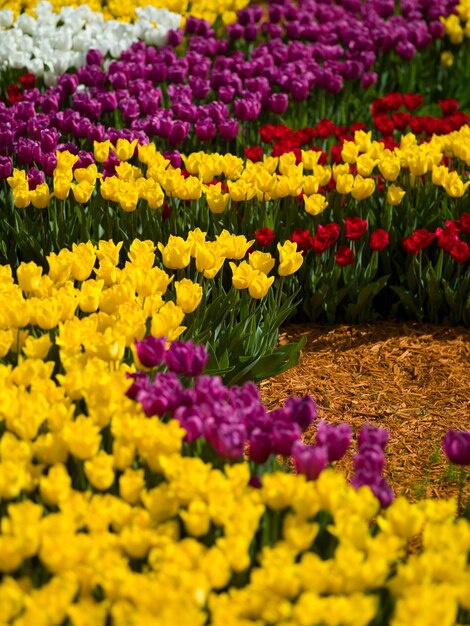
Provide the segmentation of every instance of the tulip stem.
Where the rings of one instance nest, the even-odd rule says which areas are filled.
[[[458,481],[458,487],[457,510],[457,516],[460,517],[463,512],[462,507],[463,493],[466,477],[466,471],[465,466],[461,465],[460,467]]]

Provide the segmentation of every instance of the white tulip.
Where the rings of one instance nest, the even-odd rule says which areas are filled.
[[[117,58],[136,41],[142,40],[151,45],[160,46],[167,42],[168,30],[176,28],[181,24],[181,16],[166,9],[160,9],[150,6],[136,8],[137,19],[134,23],[129,24],[115,20],[105,20],[102,13],[92,11],[86,3],[76,8],[69,6],[63,6],[59,13],[54,13],[52,5],[48,2],[42,1],[36,5],[36,18],[23,13],[14,22],[14,15],[11,9],[0,11],[0,67],[26,68],[38,75],[44,74],[46,84],[50,85],[56,82],[54,77],[72,68],[76,68],[86,62],[86,54],[89,49],[97,48],[105,55]]]
[[[12,10],[10,9],[6,9],[4,10],[0,10],[0,28],[8,28],[13,24],[14,18],[14,14]]]

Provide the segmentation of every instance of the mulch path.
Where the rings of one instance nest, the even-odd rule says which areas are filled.
[[[397,495],[405,495],[411,500],[427,497],[447,497],[457,494],[456,472],[448,464],[441,450],[441,439],[449,428],[470,429],[470,328],[446,327],[409,323],[382,323],[354,326],[291,325],[281,334],[280,343],[298,340],[302,335],[307,338],[299,364],[282,375],[263,381],[261,391],[263,399],[270,408],[282,405],[287,395],[311,394],[317,403],[320,417],[332,423],[349,422],[356,434],[365,422],[390,429],[390,439],[387,449],[387,463],[386,474]],[[351,452],[340,465],[349,475],[352,470]],[[314,441],[314,429],[305,435],[305,441]],[[470,476],[466,484],[465,497],[470,499]]]

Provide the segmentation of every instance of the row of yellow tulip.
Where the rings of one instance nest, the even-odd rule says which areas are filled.
[[[377,187],[377,174],[386,182],[387,201],[393,205],[399,204],[405,195],[405,189],[415,184],[418,177],[427,176],[433,185],[442,187],[449,196],[456,198],[463,196],[470,182],[465,182],[456,170],[442,164],[444,157],[455,159],[456,164],[470,165],[468,142],[470,135],[469,126],[447,136],[434,136],[429,143],[417,144],[414,135],[404,135],[400,148],[390,151],[380,142],[372,142],[369,135],[358,130],[354,141],[344,143],[342,154],[344,163],[331,166],[318,164],[320,152],[302,150],[302,162],[297,165],[293,152],[279,157],[265,157],[262,162],[252,163],[230,154],[222,155],[201,152],[183,156],[186,172],[172,166],[156,149],[154,144],[141,145],[120,138],[114,147],[108,142],[94,145],[96,162],[104,162],[112,149],[122,162],[116,168],[116,174],[103,179],[96,164],[72,170],[78,158],[67,152],[58,153],[58,164],[54,173],[52,188],[45,182],[30,191],[26,171],[16,169],[8,179],[17,209],[31,205],[42,210],[54,198],[66,200],[71,191],[77,203],[87,204],[97,188],[103,199],[118,203],[126,213],[134,211],[141,199],[152,209],[162,207],[165,197],[186,200],[197,200],[204,196],[212,213],[222,213],[230,202],[243,202],[255,198],[266,201],[298,196],[303,192],[305,210],[312,215],[320,214],[329,205],[324,194],[318,192],[329,183],[342,197],[350,194],[356,201],[362,201],[374,194]],[[140,167],[130,163],[136,149]],[[219,176],[225,180],[213,183]],[[351,173],[352,165],[358,174]]]

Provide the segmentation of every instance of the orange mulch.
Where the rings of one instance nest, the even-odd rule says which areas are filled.
[[[470,429],[470,329],[407,323],[381,323],[358,326],[291,325],[281,334],[280,344],[297,340],[304,335],[307,339],[299,364],[285,373],[261,383],[262,398],[269,407],[282,405],[287,395],[311,394],[318,404],[320,417],[334,423],[349,422],[356,434],[365,422],[390,429],[390,439],[387,449],[387,476],[396,493],[414,500],[424,497],[447,497],[457,494],[456,473],[448,464],[441,450],[440,440],[449,428]],[[342,468],[349,474],[352,468],[351,453],[341,463]],[[316,435],[314,429],[305,436],[305,441],[312,441]],[[465,497],[470,499],[470,477],[466,484]]]

